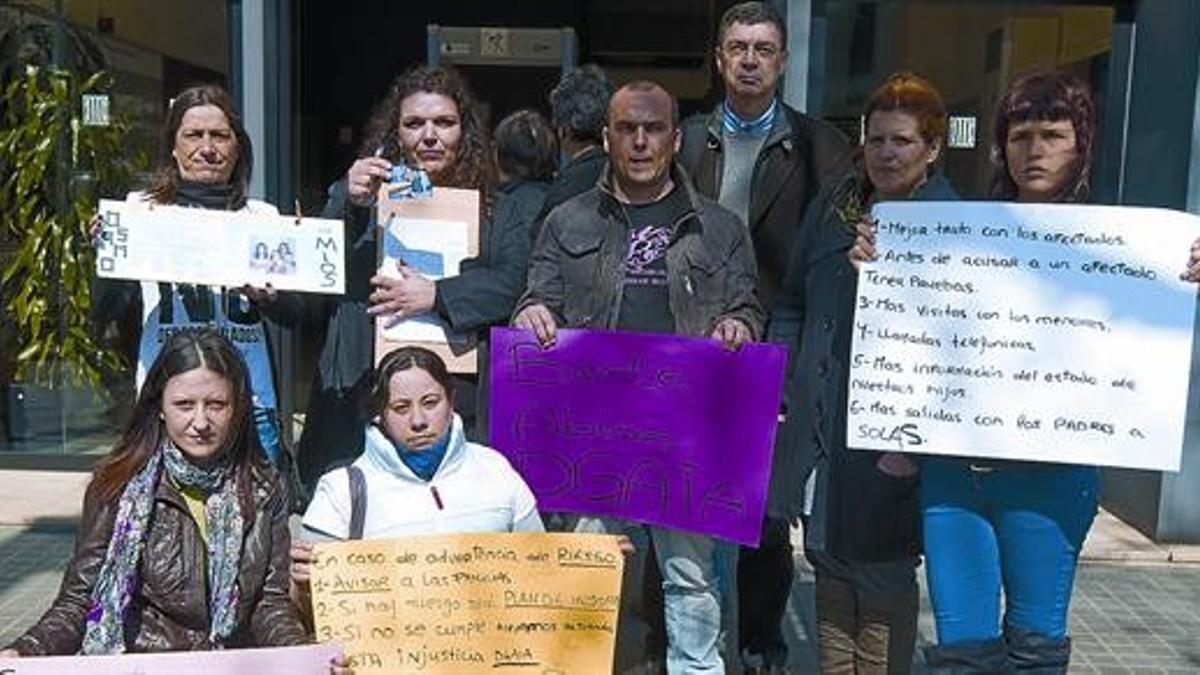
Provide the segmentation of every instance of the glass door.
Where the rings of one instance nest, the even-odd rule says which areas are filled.
[[[853,140],[859,137],[862,106],[874,88],[890,73],[909,69],[931,80],[941,91],[952,119],[943,169],[962,196],[975,199],[987,196],[990,172],[989,158],[994,110],[1000,96],[1017,77],[1034,71],[1068,70],[1090,83],[1096,95],[1102,126],[1119,125],[1122,121],[1107,113],[1109,99],[1124,98],[1124,83],[1117,78],[1121,92],[1113,92],[1113,63],[1128,56],[1123,50],[1119,19],[1125,3],[1002,2],[980,1],[829,0],[813,3],[813,66],[809,84],[809,111],[837,123]],[[1100,157],[1119,149],[1105,145],[1113,135],[1100,130]]]

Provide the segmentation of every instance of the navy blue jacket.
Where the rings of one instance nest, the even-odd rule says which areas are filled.
[[[837,211],[859,179],[852,174],[821,193],[809,209],[769,325],[768,340],[784,343],[791,352],[785,389],[786,421],[780,429],[768,501],[770,514],[794,519],[803,513],[805,482],[818,466],[811,513],[805,527],[805,549],[827,552],[847,560],[865,562],[892,560],[919,552],[917,477],[897,478],[884,474],[874,466],[880,453],[846,448],[846,415],[850,349],[858,276],[846,255],[854,240],[852,225],[843,222]],[[933,174],[911,198],[915,200],[945,201],[959,198],[942,174]]]

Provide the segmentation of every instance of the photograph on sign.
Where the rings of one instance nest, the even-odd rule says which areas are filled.
[[[377,219],[381,224],[378,249],[379,274],[398,278],[404,273],[419,274],[434,281],[458,275],[463,261],[479,254],[479,191],[436,187],[417,196],[392,197],[397,194],[390,183],[381,187],[377,204]],[[435,351],[443,358],[451,372],[472,373],[477,371],[474,336],[456,333],[432,311],[421,315],[401,317],[382,315],[375,319],[375,359],[377,363],[389,352],[404,345],[419,345]]]
[[[463,260],[469,257],[469,243],[468,226],[465,222],[393,217],[382,230],[383,261],[379,273],[399,277],[400,264],[434,281],[457,275]],[[410,342],[465,341],[464,337],[454,335],[449,326],[434,313],[430,312],[398,321],[382,322],[381,331],[384,339],[394,342]]]
[[[328,294],[344,293],[344,227],[341,220],[306,218],[250,211],[235,212],[149,204],[145,202],[101,200],[99,210],[101,227],[96,246],[96,272],[98,277],[232,287],[272,285],[275,289]]]
[[[878,260],[861,266],[849,366],[847,439],[849,447],[986,458],[1088,464],[1175,471],[1179,468],[1191,361],[1196,288],[1178,278],[1192,243],[1200,233],[1200,217],[1180,212],[1146,208],[973,202],[876,204]]]

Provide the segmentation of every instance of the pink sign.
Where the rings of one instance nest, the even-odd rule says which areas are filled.
[[[249,673],[288,673],[292,675],[329,675],[330,661],[343,653],[338,644],[318,644],[304,646],[191,652],[171,652],[128,654],[113,656],[64,656],[9,658],[0,658],[0,675],[57,675],[74,672],[85,672],[91,675],[145,675],[153,673],[168,673],[172,675],[241,675]]]

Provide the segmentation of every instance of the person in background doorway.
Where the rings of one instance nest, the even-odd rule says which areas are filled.
[[[602,143],[602,133],[613,88],[605,72],[598,65],[588,64],[563,75],[549,96],[552,113],[552,124],[559,141],[560,165],[556,176],[545,198],[543,207],[535,223],[532,238],[535,242],[542,222],[551,210],[573,197],[595,187],[607,159]]]
[[[498,190],[514,202],[523,221],[532,223],[537,218],[543,207],[547,192],[554,177],[558,152],[558,146],[556,136],[543,116],[536,111],[527,109],[515,112],[504,118],[496,127],[493,134],[498,178]]]

